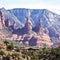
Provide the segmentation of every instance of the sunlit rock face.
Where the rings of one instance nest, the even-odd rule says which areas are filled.
[[[50,38],[48,34],[44,33],[41,35],[34,32],[33,32],[29,34],[25,34],[20,38],[19,42],[21,43],[22,41],[22,44],[29,46],[30,46],[43,47],[50,47],[54,44],[53,43]]]
[[[17,26],[15,21],[13,24],[13,28],[16,29],[17,29]]]
[[[34,31],[39,33],[42,27],[41,25],[41,21],[40,20],[36,23],[38,24],[34,27]]]
[[[10,25],[11,27],[11,23],[8,18],[7,20],[6,18],[5,22],[5,26],[9,28]]]
[[[28,34],[29,33],[32,31],[32,23],[28,17],[25,24],[25,30]]]
[[[0,28],[1,30],[4,26],[5,25],[4,18],[3,12],[0,11],[0,24],[1,28]]]
[[[32,46],[37,46],[44,47],[45,46],[50,47],[54,44],[53,43],[50,39],[50,37],[46,34],[41,35],[43,36],[32,36],[32,37],[29,41],[29,45]],[[33,42],[34,42],[34,43],[33,44]]]
[[[38,9],[37,11],[36,9],[22,9],[22,8],[21,9],[19,8],[19,9],[12,9],[12,10],[1,9],[1,12],[0,12],[0,32],[3,33],[5,36],[8,35],[8,38],[11,35],[12,36],[12,38],[14,37],[15,39],[14,40],[19,40],[20,41],[20,40],[24,40],[22,41],[23,44],[25,42],[27,45],[30,45],[33,46],[36,45],[36,46],[49,46],[49,45],[51,46],[52,45],[54,44],[54,45],[57,44],[58,45],[58,43],[60,43],[60,15],[58,15],[50,11],[45,9],[41,9],[41,10]],[[28,39],[27,39],[27,41],[25,42],[26,36],[24,37],[25,34],[27,34]],[[35,42],[35,44],[31,44]],[[8,32],[10,35],[8,35]],[[12,33],[12,35],[10,33]],[[15,36],[13,36],[14,34]],[[17,37],[17,35],[19,36]],[[28,37],[28,35],[30,36]],[[22,37],[24,37],[23,39]],[[34,42],[31,42],[34,41]],[[50,41],[50,44],[49,44]],[[16,36],[16,38],[15,37]],[[48,37],[50,37],[48,38]],[[43,38],[45,38],[43,39]],[[52,43],[54,43],[52,44]],[[3,29],[4,28],[4,29]],[[29,34],[30,34],[30,35]],[[12,39],[13,40],[13,39]]]
[[[25,26],[25,30],[27,33],[31,33],[32,29],[32,23],[30,17],[30,10],[27,10],[27,14]]]

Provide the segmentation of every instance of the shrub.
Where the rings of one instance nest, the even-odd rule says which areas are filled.
[[[5,39],[4,44],[8,45],[10,43],[6,40]]]
[[[7,50],[13,50],[14,48],[14,46],[11,42],[11,44],[7,46]]]
[[[0,55],[5,55],[5,52],[2,50],[0,50]]]
[[[15,51],[20,52],[20,48],[17,46],[15,46]]]

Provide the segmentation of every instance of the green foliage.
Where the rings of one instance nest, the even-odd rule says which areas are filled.
[[[20,54],[16,52],[15,53],[11,53],[13,54],[11,55],[13,59],[15,58],[19,58]]]
[[[42,49],[42,50],[39,55],[39,59],[48,60],[60,60],[60,48],[59,47],[57,48],[46,48]]]
[[[6,40],[2,41],[4,42],[4,44],[8,45],[10,43]]]
[[[24,54],[23,57],[26,58],[24,57],[30,56],[31,58],[31,60],[60,60],[60,47],[56,47],[58,48],[44,48],[37,51],[31,50],[27,51],[22,54]]]
[[[2,46],[0,46],[0,49],[4,49],[4,47]]]
[[[20,52],[20,48],[17,46],[15,46],[15,50],[16,52]]]
[[[3,56],[2,60],[11,60],[9,55],[5,56]]]
[[[45,48],[40,48],[39,50],[30,49],[32,48],[28,49],[28,50],[24,49],[21,50],[21,48],[17,46],[14,46],[13,43],[9,43],[8,41],[4,41],[4,44],[6,44],[6,47],[7,49],[4,48],[4,49],[2,49],[3,48],[3,46],[2,47],[0,46],[0,60],[12,60],[13,59],[13,60],[21,60],[21,56],[24,59],[27,58],[27,60],[29,60],[29,58],[31,58],[31,60],[60,60],[60,46],[56,48],[46,48],[46,47]],[[13,50],[11,51],[11,50]],[[7,54],[6,53],[7,52]],[[12,52],[10,53],[10,52]],[[21,55],[20,54],[21,54]]]
[[[5,55],[5,52],[3,50],[0,50],[0,55],[3,55],[1,56]]]
[[[13,50],[14,48],[14,46],[12,42],[11,45],[10,43],[7,47],[7,50]]]

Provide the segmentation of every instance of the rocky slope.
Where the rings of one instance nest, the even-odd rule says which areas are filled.
[[[54,13],[46,9],[31,9],[19,8],[15,9],[17,8],[11,10],[7,10],[12,13],[13,13],[24,25],[26,21],[25,17],[29,16],[28,15],[27,11],[29,10],[30,12],[30,18],[32,23],[33,29],[37,24],[39,19],[40,20],[41,20],[42,27],[46,30],[45,33],[46,31],[49,35],[51,39],[54,43],[54,45],[59,44],[60,42],[60,15]],[[36,29],[35,28],[35,30],[36,30]]]
[[[52,46],[54,44],[55,45],[59,45],[60,43],[60,27],[59,29],[60,25],[60,20],[59,22],[60,18],[60,15],[58,15],[48,10],[44,9],[38,10],[40,9],[28,9],[20,8],[8,10],[6,10],[4,8],[0,9],[4,14],[5,21],[4,19],[5,23],[6,30],[7,28],[9,32],[10,30],[12,34],[11,40],[17,40],[21,43],[25,44],[27,47],[27,45],[34,46]]]

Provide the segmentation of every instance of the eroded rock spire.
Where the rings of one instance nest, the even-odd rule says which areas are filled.
[[[0,27],[1,25],[0,29],[2,29],[5,25],[4,19],[4,15],[3,12],[0,11]]]
[[[28,10],[27,13],[28,15],[26,19],[25,28],[26,32],[28,33],[32,31],[32,23],[30,17],[30,10]]]

